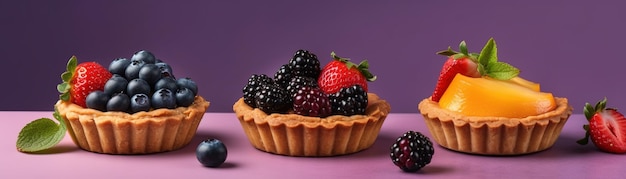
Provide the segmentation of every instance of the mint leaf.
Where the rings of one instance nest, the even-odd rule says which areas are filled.
[[[486,44],[481,51],[478,57],[478,62],[483,65],[486,66],[493,62],[497,62],[497,48],[495,42],[493,38],[490,38]]]
[[[33,121],[24,126],[20,132],[16,144],[17,150],[23,152],[35,152],[47,149],[52,147],[59,143],[64,137],[66,132],[66,127],[63,121],[56,109],[53,115],[55,119],[59,122],[59,124],[48,118],[41,118]]]
[[[507,63],[503,62],[492,62],[488,64],[487,75],[493,78],[501,80],[507,80],[517,76],[520,72],[518,69]]]

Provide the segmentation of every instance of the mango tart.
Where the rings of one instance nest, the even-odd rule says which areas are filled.
[[[423,116],[426,124],[434,139],[441,146],[452,150],[466,153],[488,155],[517,155],[543,151],[553,146],[572,111],[567,99],[560,97],[554,97],[552,93],[542,92],[539,84],[525,79],[518,76],[519,70],[511,65],[497,61],[497,50],[494,39],[490,39],[479,54],[468,53],[463,41],[460,46],[460,53],[449,49],[439,53],[449,57],[442,70],[434,94],[418,103],[418,109]]]

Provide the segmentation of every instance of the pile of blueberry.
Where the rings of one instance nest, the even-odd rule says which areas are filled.
[[[141,111],[149,111],[153,109],[165,108],[172,109],[178,107],[186,107],[192,104],[198,91],[196,83],[189,78],[180,78],[176,79],[173,74],[171,66],[161,60],[156,58],[150,51],[142,50],[133,54],[130,59],[124,58],[117,58],[110,63],[108,69],[113,75],[106,83],[103,91],[95,91],[90,93],[86,99],[86,104],[88,108],[96,109],[102,111],[117,111],[133,113]]]

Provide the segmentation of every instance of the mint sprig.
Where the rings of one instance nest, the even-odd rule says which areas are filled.
[[[521,72],[517,68],[507,63],[498,61],[497,52],[497,47],[494,39],[490,38],[479,54],[478,59],[479,64],[485,68],[481,71],[478,71],[484,76],[488,76],[496,79],[503,80],[507,80],[517,76]]]
[[[59,122],[58,124],[52,120],[48,118],[42,118],[32,121],[22,128],[20,132],[16,143],[16,147],[18,151],[23,152],[36,152],[51,148],[59,143],[64,137],[66,133],[66,126],[63,119],[55,108],[55,112],[53,114],[54,118]]]

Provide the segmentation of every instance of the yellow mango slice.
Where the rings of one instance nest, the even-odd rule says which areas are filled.
[[[556,106],[554,98],[552,94],[539,91],[539,85],[533,82],[520,78],[513,80],[499,80],[488,78],[473,78],[457,74],[441,98],[439,102],[440,107],[448,110],[455,111],[467,116],[482,116],[520,118],[537,115],[553,110]]]

